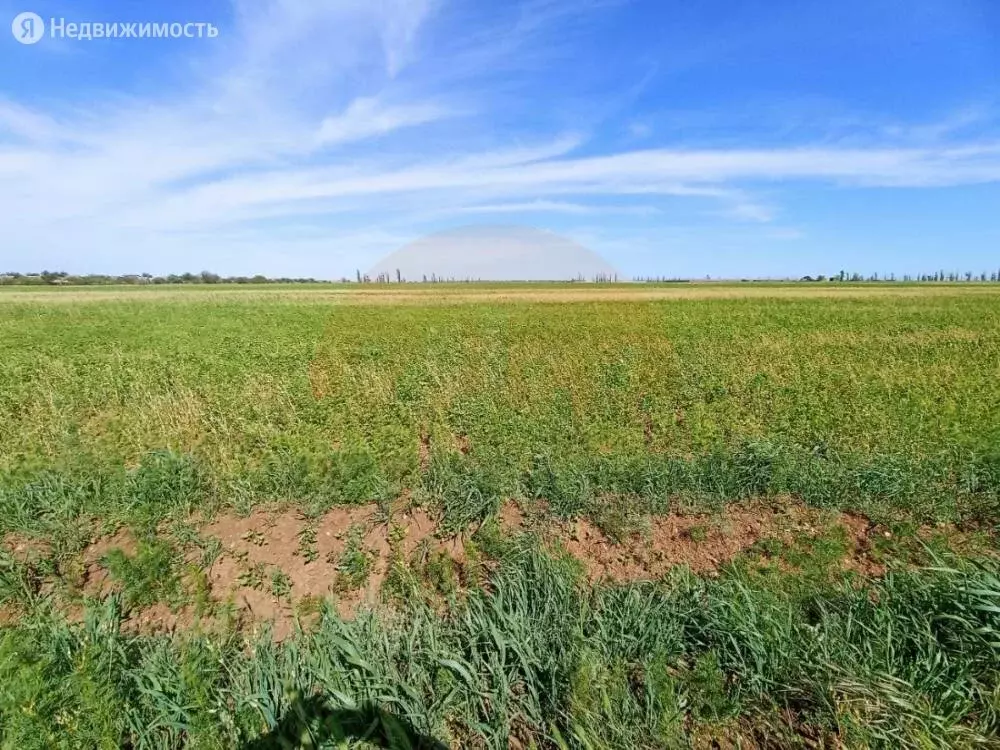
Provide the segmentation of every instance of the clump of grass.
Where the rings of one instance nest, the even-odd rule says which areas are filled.
[[[683,696],[679,702],[691,718],[698,722],[713,724],[720,723],[737,715],[739,711],[739,704],[731,698],[726,675],[720,666],[718,657],[714,651],[710,650],[698,655],[693,665],[684,672],[679,681],[683,688]]]
[[[496,474],[460,454],[433,454],[429,471],[424,479],[423,492],[442,509],[441,527],[444,533],[457,533],[476,523],[480,523],[498,511],[501,503],[501,487]]]
[[[749,562],[749,569],[770,574],[775,584],[800,592],[807,597],[823,589],[826,580],[850,578],[851,573],[844,567],[844,562],[854,551],[846,528],[837,524],[816,533],[797,533],[786,541],[773,536],[758,540],[735,564],[739,567]],[[762,568],[756,566],[762,559],[768,562]]]
[[[516,559],[523,549],[524,534],[513,535],[503,528],[495,515],[479,526],[466,544],[468,551],[470,544],[474,552],[481,554],[483,561],[496,561],[501,562],[505,560]]]
[[[180,592],[180,580],[177,566],[179,559],[175,549],[161,538],[140,540],[135,555],[129,555],[119,548],[112,549],[102,558],[101,563],[107,570],[113,581],[120,586],[126,605],[130,608],[143,608],[158,602],[174,602]]]
[[[461,588],[478,588],[487,584],[491,561],[482,547],[479,540],[475,538],[470,538],[465,542],[464,551],[465,558],[460,567],[459,574]]]
[[[454,560],[445,550],[431,550],[420,567],[421,575],[431,591],[446,597],[453,597],[460,589],[459,567]]]
[[[709,530],[707,526],[698,524],[700,525],[694,525],[689,528],[687,532],[688,537],[693,541],[697,543],[704,543],[707,539]]]
[[[412,597],[418,595],[420,584],[417,576],[405,554],[403,543],[407,535],[407,527],[390,520],[388,539],[390,550],[386,579],[383,588],[383,592],[388,598],[397,600],[400,604],[405,606],[409,604]]]
[[[0,552],[0,606],[7,606],[12,608],[30,606],[35,601],[40,589],[41,578],[38,570],[34,564],[30,562],[18,561],[4,550]]]
[[[323,598],[315,595],[306,595],[297,600],[295,607],[295,613],[299,618],[306,619],[320,615],[323,611],[325,606],[325,602]]]
[[[364,543],[365,530],[363,525],[355,524],[347,532],[344,549],[336,559],[329,562],[336,564],[337,576],[333,585],[334,591],[340,592],[356,590],[361,588],[366,584],[374,563],[374,554],[365,548]]]
[[[963,557],[979,557],[995,549],[995,535],[989,531],[979,530],[965,532],[945,526],[941,528],[928,528],[907,522],[895,522],[879,528],[872,534],[869,554],[875,561],[891,565],[920,566],[936,566]]]
[[[169,535],[182,551],[197,550],[199,555],[201,568],[210,568],[222,553],[222,545],[220,540],[213,536],[205,537],[201,535],[194,524],[183,521],[176,521],[169,525]]]
[[[221,541],[215,537],[210,537],[206,539],[202,539],[199,546],[201,551],[200,564],[203,568],[211,568],[221,555],[223,550]]]
[[[595,498],[588,510],[588,515],[601,530],[615,543],[624,543],[633,537],[649,530],[648,505],[635,495],[608,494],[604,493]]]
[[[188,564],[185,569],[184,583],[186,584],[186,598],[192,604],[195,615],[200,618],[210,617],[216,612],[216,603],[211,594],[211,584],[204,568],[194,564]]]
[[[815,534],[798,534],[782,555],[791,565],[801,568],[821,571],[837,565],[851,552],[851,546],[846,529],[838,525],[834,526]]]

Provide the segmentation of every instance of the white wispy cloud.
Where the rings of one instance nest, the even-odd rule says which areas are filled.
[[[447,117],[450,113],[448,109],[429,103],[424,103],[397,105],[386,105],[373,98],[358,98],[353,101],[343,113],[325,118],[320,125],[318,136],[318,142],[323,145],[348,143],[382,135],[402,129],[425,124]]]
[[[547,213],[579,215],[608,214],[624,214],[638,216],[657,214],[659,210],[654,206],[638,205],[600,205],[548,200],[535,200],[532,201],[464,206],[455,210],[456,213],[474,214],[502,214]]]
[[[444,0],[268,0],[236,0],[233,33],[194,69],[199,75],[186,90],[52,105],[0,99],[0,230],[5,238],[0,261],[9,267],[34,268],[36,259],[114,258],[122,271],[155,259],[154,268],[178,268],[190,260],[301,256],[297,264],[326,251],[352,265],[351,254],[381,252],[419,231],[429,218],[465,214],[658,217],[667,203],[695,202],[724,221],[769,223],[778,209],[754,196],[758,187],[810,182],[845,186],[914,188],[1000,182],[1000,141],[955,139],[976,115],[967,114],[937,127],[926,125],[922,145],[898,145],[898,140],[863,148],[824,145],[775,148],[651,148],[609,151],[579,132],[509,132],[493,123],[501,108],[473,86],[455,84],[494,74],[489,64],[511,48],[526,51],[570,19],[601,12],[614,3],[532,0],[492,36],[489,27],[467,29],[470,39],[496,39],[478,51],[456,45],[455,60],[438,60],[420,41],[444,10]],[[647,142],[654,131],[635,121],[632,129]]]

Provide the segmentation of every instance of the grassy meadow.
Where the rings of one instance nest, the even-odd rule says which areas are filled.
[[[0,290],[0,743],[20,747],[987,747],[1000,731],[1000,576],[995,535],[1000,528],[1000,288],[987,285],[462,285],[418,286]],[[417,542],[417,514],[434,527]]]

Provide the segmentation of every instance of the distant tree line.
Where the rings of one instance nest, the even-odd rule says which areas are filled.
[[[484,281],[480,278],[447,276],[435,274],[422,274],[420,280],[410,280],[403,276],[400,269],[396,269],[394,274],[383,272],[378,274],[373,278],[357,269],[355,275],[355,281],[360,284],[421,283],[479,283]],[[616,283],[620,280],[617,274],[602,273],[588,278],[581,274],[572,279],[564,280],[570,283]],[[341,281],[348,281],[346,278]]]
[[[1000,269],[991,273],[984,271],[977,273],[969,271],[962,272],[938,270],[933,273],[915,274],[904,274],[898,277],[893,273],[880,275],[876,273],[867,276],[857,273],[851,273],[841,270],[835,275],[828,277],[819,276],[812,280],[807,276],[803,280],[847,282],[894,282],[898,280],[905,282],[964,282],[995,283],[1000,281]]]
[[[192,273],[174,274],[163,276],[154,276],[148,273],[117,275],[92,274],[76,275],[61,271],[52,271],[44,270],[38,273],[27,273],[11,272],[0,274],[0,285],[16,285],[20,286],[43,285],[151,285],[174,284],[279,284],[306,283],[327,283],[313,278],[270,278],[262,275],[246,276],[223,276],[207,271],[196,274]]]
[[[991,273],[984,271],[977,273],[969,272],[946,272],[942,270],[926,274],[903,274],[898,276],[894,273],[882,274],[874,273],[867,275],[842,270],[837,273],[829,276],[821,274],[816,276],[807,275],[797,279],[788,278],[782,279],[740,278],[740,282],[769,281],[781,280],[786,281],[846,283],[886,282],[925,283],[944,282],[995,283],[1000,282],[1000,270]],[[695,279],[674,277],[634,277],[634,281],[653,283],[691,283]],[[716,281],[732,281],[736,279],[717,278]],[[712,280],[711,276],[706,276],[704,280]]]
[[[335,283],[329,280],[311,278],[272,278],[261,275],[247,276],[223,276],[207,271],[196,274],[190,273],[155,276],[148,273],[117,275],[91,274],[72,274],[62,271],[43,271],[36,273],[7,272],[0,275],[0,285],[28,286],[37,285],[81,285],[85,286],[116,285],[209,284],[258,284]],[[406,279],[397,268],[395,274],[381,273],[374,277],[357,270],[354,280],[343,276],[336,283],[382,284],[397,283],[480,283],[484,279],[469,277],[462,278],[435,274],[423,274],[420,279],[412,280]],[[580,275],[568,282],[615,283],[619,281],[617,274],[600,274],[590,278]]]
[[[0,274],[0,285],[16,286],[67,285],[95,286],[102,285],[223,284],[290,284],[335,283],[330,280],[310,278],[271,278],[263,275],[245,276],[223,276],[207,271],[159,276],[155,276],[148,273],[116,275],[94,274],[71,274],[64,271],[43,271],[35,273],[8,272]],[[357,269],[354,280],[343,276],[336,283],[382,284],[399,283],[478,283],[483,279],[470,277],[462,278],[433,274],[423,274],[419,280],[409,280],[397,269],[394,274],[380,273],[373,278]],[[619,279],[617,274],[600,274],[590,278],[580,275],[569,282],[616,283]]]
[[[37,273],[8,272],[0,274],[0,285],[12,286],[71,285],[93,286],[104,285],[223,284],[310,284],[333,283],[326,279],[281,277],[271,278],[260,274],[252,276],[223,276],[207,271],[159,276],[154,276],[148,273],[117,275],[91,274],[80,275],[59,271],[44,270]],[[797,279],[742,278],[737,280],[744,282],[784,280],[789,281],[843,283],[885,282],[928,283],[943,282],[1000,283],[1000,269],[991,273],[955,272],[938,271],[926,274],[874,274],[866,275],[842,270],[832,275],[807,275]],[[357,269],[354,279],[343,277],[336,281],[340,283],[379,284],[402,283],[478,283],[483,279],[450,277],[434,274],[423,274],[419,280],[409,280],[397,269],[395,274],[381,273],[373,278]],[[659,276],[635,276],[632,281],[651,283],[690,283],[701,279]],[[568,283],[618,283],[618,274],[599,274],[589,278],[579,275]],[[731,278],[716,278],[715,281],[736,281]],[[712,276],[706,276],[703,280],[712,281]]]

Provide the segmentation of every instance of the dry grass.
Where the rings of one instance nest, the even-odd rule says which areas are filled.
[[[450,284],[363,286],[330,285],[299,287],[262,285],[216,286],[49,288],[25,287],[0,288],[0,303],[76,303],[83,302],[203,300],[262,302],[267,300],[322,304],[377,305],[473,304],[478,303],[632,301],[737,299],[842,299],[939,297],[950,295],[1000,295],[997,285],[838,284],[694,282],[665,286],[638,284],[592,285],[580,284]]]

